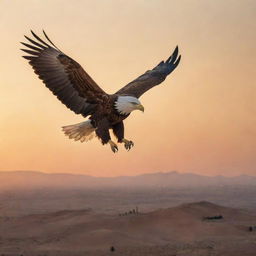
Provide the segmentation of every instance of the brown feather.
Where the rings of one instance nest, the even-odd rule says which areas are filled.
[[[21,42],[21,44],[22,44],[27,47],[37,51],[41,52],[42,49],[39,48],[26,43]]]
[[[49,38],[44,32],[46,38],[54,47],[51,46],[40,38],[32,31],[31,32],[35,39],[41,43],[39,43],[25,36],[31,44],[23,43],[22,44],[31,49],[21,49],[32,56],[22,56],[26,59],[30,60],[29,64],[33,66],[34,71],[45,84],[61,102],[76,113],[85,116],[93,113],[97,107],[97,104],[103,104],[109,97],[94,81],[83,69],[79,64],[56,48],[55,46]]]
[[[33,40],[26,36],[24,36],[27,40],[33,44],[38,46],[43,49],[44,49],[48,48],[44,46]]]
[[[122,88],[118,91],[117,90],[116,94],[121,95],[129,95],[134,96],[138,98],[151,88],[163,82],[168,75],[177,67],[180,61],[181,57],[180,55],[177,60],[178,52],[178,47],[176,47],[172,55],[165,62],[163,61],[159,63],[156,67],[151,70],[148,71]]]

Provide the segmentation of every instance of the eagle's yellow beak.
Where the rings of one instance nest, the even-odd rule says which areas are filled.
[[[144,112],[144,106],[142,104],[138,104],[137,107],[137,109],[143,112]]]

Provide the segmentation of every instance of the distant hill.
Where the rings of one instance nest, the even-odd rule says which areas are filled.
[[[11,171],[5,172],[0,172],[1,187],[0,189],[19,188],[63,188],[67,189],[78,188],[90,188],[109,187],[118,188],[116,187],[129,188],[133,187],[140,188],[148,188],[153,187],[158,188],[175,187],[173,188],[186,187],[196,187],[219,186],[233,186],[242,185],[246,186],[251,185],[256,185],[256,176],[251,176],[243,175],[231,177],[219,176],[212,176],[214,177],[200,175],[189,173],[167,172],[163,172],[139,175],[137,176],[102,177],[96,177],[85,175],[67,174],[55,173],[51,174],[34,171]]]

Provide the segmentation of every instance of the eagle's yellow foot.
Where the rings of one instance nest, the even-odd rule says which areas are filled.
[[[126,139],[123,139],[122,142],[126,145],[124,145],[126,150],[129,151],[134,145],[134,143],[133,142]]]
[[[115,154],[118,150],[118,146],[111,140],[109,140],[108,142],[110,145],[111,149]]]

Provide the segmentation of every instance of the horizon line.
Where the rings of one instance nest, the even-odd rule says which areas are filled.
[[[139,177],[145,175],[164,174],[170,174],[170,173],[182,175],[190,174],[205,177],[223,177],[228,178],[244,176],[252,177],[256,177],[256,175],[241,174],[233,175],[227,176],[229,175],[219,175],[221,174],[215,175],[206,175],[193,172],[180,172],[175,170],[171,171],[164,171],[152,172],[148,172],[136,175],[127,175],[107,176],[95,176],[83,173],[60,172],[48,172],[36,170],[0,170],[0,174],[3,173],[12,173],[16,172],[37,173],[51,175],[63,175],[82,176],[86,176],[94,178],[111,178],[130,177]]]

